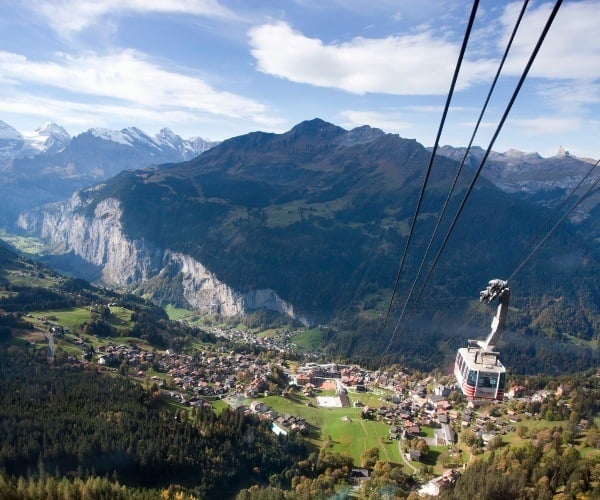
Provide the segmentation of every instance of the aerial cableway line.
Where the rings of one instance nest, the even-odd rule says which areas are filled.
[[[527,247],[529,253],[525,254],[517,260],[518,264],[515,269],[509,276],[507,282],[513,280],[518,273],[524,266],[543,245],[555,230],[574,212],[576,208],[592,194],[592,192],[600,182],[600,177],[596,178],[590,185],[584,194],[579,197],[568,210],[568,212],[562,215],[558,221],[553,225],[552,223],[559,215],[568,202],[576,193],[585,181],[600,164],[600,160],[598,160],[581,179],[559,206],[556,207],[543,225],[543,229],[532,239]],[[474,316],[472,313],[458,330],[463,330]],[[427,359],[428,361],[432,359],[441,352],[441,347],[438,351]],[[452,337],[448,337],[444,343],[448,347],[452,338],[458,335]],[[478,303],[481,305],[482,301]]]
[[[542,31],[518,82],[493,136],[466,192],[454,218],[427,274],[417,296],[410,309],[407,317],[409,318],[417,305],[430,278],[439,261],[441,255],[452,233],[486,161],[515,101],[548,32],[562,3],[562,0],[557,0],[553,9]],[[403,332],[406,328],[408,318],[401,327]]]
[[[551,13],[542,31],[505,110],[495,132],[466,192],[453,220],[422,284],[418,294],[409,311],[406,319],[402,326],[402,332],[406,328],[407,322],[419,301],[428,282],[439,261],[441,255],[451,235],[462,212],[485,163],[516,99],[536,57],[562,3],[562,0],[557,0]],[[389,341],[385,350],[382,360],[382,365],[394,339],[399,330],[400,320],[399,320]],[[432,157],[431,164],[435,155],[435,148]],[[425,256],[421,264],[423,264],[426,258]],[[398,275],[396,283],[400,280]],[[391,309],[392,298],[389,309]],[[403,262],[406,256],[403,255]],[[432,239],[436,236],[433,234]],[[393,290],[395,295],[396,289]]]
[[[433,231],[415,277],[405,301],[395,327],[393,337],[401,324],[406,312],[410,300],[413,296],[414,291],[418,281],[421,276],[426,261],[429,255],[434,241],[438,233],[442,221],[446,213],[447,208],[453,195],[465,163],[474,141],[501,73],[528,4],[529,0],[525,0],[516,21],[495,75],[483,105],[475,126],[467,147],[457,170],[448,194],[438,217]]]
[[[384,334],[388,323],[395,297],[406,259],[418,217],[431,172],[434,160],[438,147],[445,121],[450,105],[464,56],[475,19],[479,3],[479,0],[475,0],[473,4],[457,62],[455,68],[450,87],[445,104],[433,149],[423,182],[407,239],[396,276],[391,297],[389,302],[382,329],[382,334]],[[382,355],[381,366],[383,364],[390,348],[394,336],[393,334]]]

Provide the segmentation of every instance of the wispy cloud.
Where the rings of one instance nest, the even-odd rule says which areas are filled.
[[[88,98],[101,98],[97,104],[149,110],[157,112],[203,112],[235,119],[240,118],[249,119],[259,123],[269,122],[268,111],[265,105],[258,101],[236,94],[215,89],[200,78],[167,70],[150,61],[142,54],[133,50],[126,50],[107,55],[87,54],[76,56],[58,53],[53,61],[35,61],[18,54],[0,51],[0,73],[4,82],[9,84],[13,94],[32,85],[45,89],[45,94],[50,96],[57,91],[70,93],[65,99],[80,103]]]
[[[529,137],[543,135],[557,135],[576,131],[581,129],[585,123],[581,118],[577,117],[540,116],[535,118],[527,119],[518,118],[510,121],[510,125],[519,129],[519,133]]]
[[[564,82],[559,81],[549,82],[539,85],[536,92],[545,100],[548,105],[562,113],[579,114],[588,114],[590,110],[588,105],[600,103],[600,82],[580,80]]]
[[[435,36],[430,31],[376,39],[358,37],[343,43],[325,44],[319,39],[306,37],[283,22],[259,25],[249,31],[251,50],[260,71],[295,82],[338,89],[357,94],[376,93],[407,95],[443,94],[447,92],[459,49],[457,44]],[[493,70],[488,60],[466,61],[458,86],[463,89],[489,76]]]
[[[580,79],[591,80],[600,78],[600,37],[596,36],[598,19],[600,19],[600,2],[594,1],[567,2],[561,7],[533,66],[530,75],[536,77],[558,79]],[[515,40],[511,56],[507,62],[507,71],[512,74],[520,74],[528,58],[550,13],[552,6],[549,2],[527,10],[522,22],[522,26]],[[516,2],[507,6],[501,18],[505,31],[504,36],[498,40],[502,48],[506,43],[520,7]]]
[[[61,118],[61,123],[68,127],[72,126],[78,129],[94,126],[107,126],[115,121],[116,116],[124,117],[126,121],[123,125],[154,122],[155,123],[166,123],[189,122],[198,117],[192,112],[181,110],[174,110],[154,109],[145,107],[114,104],[100,104],[93,102],[82,102],[44,97],[28,93],[21,93],[17,95],[6,95],[0,98],[0,108],[5,113],[34,116],[43,119],[50,119]]]
[[[184,14],[223,19],[237,19],[237,15],[233,12],[220,4],[217,0],[93,0],[37,0],[30,3],[33,10],[47,19],[53,30],[62,35],[69,35],[80,31],[94,24],[104,17],[111,14],[121,15],[131,13],[161,13]]]

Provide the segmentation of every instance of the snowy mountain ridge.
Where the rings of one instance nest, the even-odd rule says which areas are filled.
[[[23,158],[47,154],[54,154],[63,151],[74,138],[87,134],[99,139],[114,143],[138,148],[140,147],[153,149],[158,152],[180,154],[179,162],[191,159],[218,143],[207,141],[199,137],[193,137],[189,139],[184,139],[167,128],[163,128],[156,136],[151,136],[136,127],[128,127],[118,131],[105,128],[91,128],[81,134],[73,137],[61,126],[54,123],[45,123],[32,132],[22,133],[4,121],[0,120],[0,160],[8,161]]]
[[[178,163],[191,160],[217,144],[197,137],[186,140],[165,127],[153,137],[136,127],[128,127],[118,131],[102,128],[93,128],[72,137],[65,129],[54,123],[46,123],[32,133],[23,134],[7,123],[0,120],[0,196],[5,202],[5,207],[0,216],[0,225],[10,226],[22,210],[68,198],[78,189],[99,183],[128,169],[138,169],[168,163]]]
[[[517,192],[530,195],[557,190],[570,190],[577,184],[595,161],[588,158],[580,158],[569,153],[562,145],[558,150],[556,155],[549,157],[543,157],[535,152],[522,152],[511,148],[503,153],[491,151],[481,174],[504,191],[513,193]],[[446,157],[461,162],[467,148],[444,145],[438,149],[439,154]],[[471,148],[464,165],[473,169],[478,168],[485,152],[481,147],[476,146]],[[593,178],[587,182],[592,183]]]

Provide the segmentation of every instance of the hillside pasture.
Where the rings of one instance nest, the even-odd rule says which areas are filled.
[[[76,331],[80,330],[83,323],[89,321],[91,316],[89,308],[85,307],[73,307],[69,308],[57,310],[33,311],[29,314],[35,318],[43,322],[42,318],[46,318],[49,322],[57,324],[72,331]]]
[[[347,453],[352,456],[356,465],[360,465],[360,456],[364,450],[376,447],[380,448],[380,459],[397,463],[401,463],[398,442],[388,439],[389,426],[381,422],[361,419],[361,409],[348,407],[344,408],[326,408],[317,406],[315,398],[294,394],[290,399],[277,396],[270,396],[260,400],[282,415],[287,413],[304,418],[311,427],[309,439],[316,447],[322,448],[327,442],[329,451],[340,453]],[[306,405],[310,402],[311,406]]]
[[[298,348],[306,350],[312,350],[317,349],[321,347],[322,339],[322,331],[318,328],[314,328],[295,335],[292,339],[292,342],[298,346]]]

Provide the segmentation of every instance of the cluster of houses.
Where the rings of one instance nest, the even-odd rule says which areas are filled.
[[[243,392],[246,397],[253,397],[266,389],[269,375],[271,369],[268,363],[251,354],[243,354],[230,352],[223,349],[213,352],[204,352],[193,355],[177,354],[169,349],[163,352],[146,351],[135,345],[116,345],[110,343],[96,347],[97,363],[101,366],[114,367],[123,363],[128,364],[130,376],[139,377],[146,377],[148,370],[169,374],[168,395],[173,396],[182,402],[190,405],[200,398],[207,400],[221,398],[233,392]],[[163,379],[155,376],[153,378],[161,388],[167,388]]]
[[[306,434],[308,431],[308,426],[306,420],[303,418],[287,414],[280,416],[277,412],[261,401],[256,400],[251,402],[246,411],[254,413],[258,415],[262,418],[269,419],[272,423],[272,428],[275,433],[279,435],[287,435],[289,431],[294,430]]]
[[[135,345],[127,345],[123,344],[117,345],[111,343],[104,345],[99,345],[96,349],[97,359],[97,363],[102,366],[113,366],[121,362],[125,361],[132,367],[145,367],[147,363],[152,364],[155,358],[155,353],[142,350]],[[82,346],[84,342],[80,338]]]
[[[452,389],[440,384],[434,385],[433,393],[427,394],[426,386],[434,381],[430,378],[414,383],[409,382],[407,375],[402,373],[371,372],[356,365],[348,365],[308,363],[300,367],[292,380],[306,392],[324,379],[333,379],[336,383],[336,392],[339,397],[347,399],[347,388],[357,393],[373,389],[375,382],[378,387],[388,389],[392,396],[388,396],[389,403],[376,407],[365,405],[361,400],[355,400],[354,407],[362,407],[361,416],[366,419],[378,419],[390,425],[389,434],[390,439],[422,437],[421,426],[429,426],[434,428],[434,438],[427,444],[452,446],[456,441],[456,434],[451,425],[451,421],[458,418],[458,413],[447,399]],[[370,395],[364,401],[369,402]]]
[[[390,424],[389,439],[410,439],[420,437],[423,426],[433,427],[435,438],[430,444],[452,446],[456,441],[456,435],[450,424],[452,419],[456,419],[458,415],[446,399],[439,399],[439,396],[420,397],[413,394],[407,397],[397,404],[385,405],[378,408],[365,407],[362,412],[363,418],[376,418]]]
[[[249,331],[236,329],[225,329],[218,327],[214,327],[210,330],[215,336],[229,340],[236,343],[260,347],[267,350],[283,353],[290,353],[295,351],[295,347],[291,341],[292,337],[297,333],[290,330],[283,330],[278,332],[277,336],[269,337],[260,337]]]
[[[468,408],[459,415],[448,400],[450,388],[440,384],[435,385],[431,377],[418,381],[410,381],[408,375],[401,372],[369,371],[357,365],[323,364],[309,362],[298,367],[294,374],[286,370],[291,383],[301,388],[309,396],[326,380],[333,381],[343,407],[349,405],[347,389],[357,393],[371,391],[376,387],[388,389],[388,403],[377,408],[363,407],[363,417],[380,419],[390,425],[389,437],[393,439],[421,437],[421,426],[433,426],[435,434],[428,444],[451,446],[457,441],[451,422],[459,418],[461,427],[473,430],[486,442],[497,433],[502,434],[512,430],[509,422],[489,416],[480,416]],[[116,366],[124,363],[128,365],[130,376],[145,377],[149,369],[169,375],[168,394],[189,405],[230,395],[254,398],[268,390],[271,366],[257,355],[231,352],[222,347],[210,352],[197,353],[193,356],[175,353],[169,349],[163,352],[142,350],[135,344],[129,345],[108,343],[96,347],[97,364],[101,366]],[[290,415],[281,416],[258,403],[249,410],[272,420],[283,430],[296,429],[305,432],[306,422]],[[221,330],[219,334],[237,342],[272,342],[238,330]],[[507,391],[507,398],[523,397],[524,388],[516,386]],[[532,401],[548,397],[539,391],[527,397]],[[153,377],[163,389],[166,383],[161,378]],[[359,401],[355,401],[355,406],[365,406]],[[279,366],[283,370],[283,360],[279,360]],[[433,387],[433,391],[428,393],[426,387]]]
[[[319,383],[320,380],[339,380],[345,386],[352,387],[359,391],[366,390],[364,384],[369,381],[373,380],[371,373],[357,365],[344,365],[335,363],[321,364],[310,362],[298,367],[297,372],[291,381],[299,386],[304,386],[310,384],[314,385]]]

